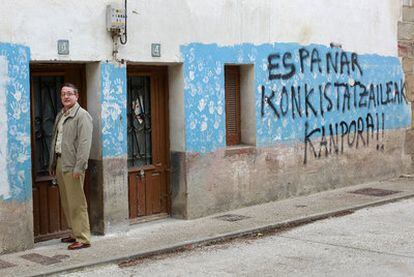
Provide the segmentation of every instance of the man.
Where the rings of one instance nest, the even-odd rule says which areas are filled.
[[[64,83],[61,88],[61,100],[63,107],[61,112],[57,115],[54,126],[53,137],[51,144],[51,150],[49,171],[52,176],[56,176],[59,189],[62,207],[69,227],[73,235],[61,239],[62,242],[71,243],[68,247],[69,250],[75,250],[83,248],[90,247],[90,229],[87,208],[87,204],[83,188],[84,184],[85,171],[87,167],[90,152],[92,136],[92,119],[88,112],[81,107],[78,103],[79,94],[76,86],[70,83]]]

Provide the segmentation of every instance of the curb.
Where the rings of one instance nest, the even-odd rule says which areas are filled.
[[[98,260],[72,266],[63,267],[57,270],[47,271],[41,272],[34,275],[27,275],[30,276],[48,276],[60,273],[68,273],[82,270],[86,268],[101,266],[107,264],[114,263],[129,262],[159,255],[166,254],[178,251],[184,251],[203,246],[216,244],[235,239],[250,236],[255,233],[260,233],[264,235],[269,235],[288,230],[294,228],[317,221],[333,217],[337,217],[347,215],[361,209],[378,206],[407,199],[414,197],[414,193],[406,195],[382,200],[375,201],[368,203],[347,208],[339,209],[322,213],[311,215],[304,217],[256,227],[240,231],[222,234],[215,236],[193,241],[190,241],[150,251],[122,256],[115,256],[108,259]]]

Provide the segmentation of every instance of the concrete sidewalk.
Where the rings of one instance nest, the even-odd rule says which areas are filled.
[[[92,238],[92,247],[76,251],[67,251],[67,245],[55,240],[37,244],[35,248],[27,251],[4,255],[0,255],[0,276],[33,276],[55,274],[101,264],[119,262],[134,258],[144,257],[176,250],[190,248],[231,238],[255,233],[271,231],[275,229],[289,227],[346,213],[346,212],[407,198],[414,196],[414,178],[408,176],[390,180],[363,184],[315,194],[262,204],[194,220],[188,220],[166,219],[142,224],[132,225],[124,232]]]

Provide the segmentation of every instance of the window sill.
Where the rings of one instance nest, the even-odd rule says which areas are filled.
[[[227,146],[227,148],[225,150],[225,157],[228,157],[238,155],[249,155],[256,154],[256,148],[255,146],[247,145],[236,145],[232,146]]]

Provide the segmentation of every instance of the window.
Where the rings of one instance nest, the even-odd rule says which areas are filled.
[[[227,65],[225,68],[225,98],[226,120],[226,143],[228,146],[241,144],[241,121],[240,117],[241,113],[240,96],[240,66]]]
[[[127,105],[128,127],[128,167],[141,167],[152,163],[152,153],[151,136],[152,132],[151,123],[151,98],[150,76],[128,76],[128,85],[127,89],[128,93]]]

